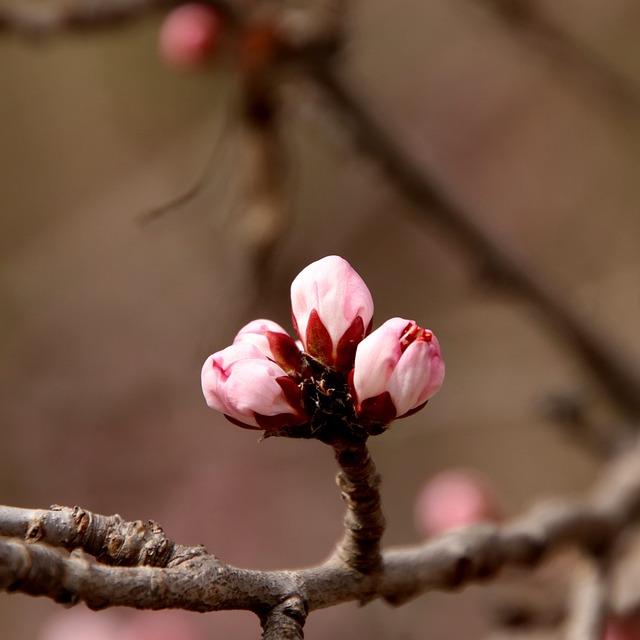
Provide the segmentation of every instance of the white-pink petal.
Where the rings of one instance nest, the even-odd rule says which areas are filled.
[[[362,279],[349,263],[339,256],[328,256],[309,265],[298,274],[291,286],[292,311],[302,343],[306,348],[306,332],[310,314],[315,309],[331,338],[335,355],[336,348],[340,340],[356,318],[361,316],[365,331],[372,320],[374,307],[370,291]]]
[[[287,375],[281,367],[269,359],[253,344],[240,342],[208,357],[202,369],[202,387],[206,402],[210,407],[249,425],[258,426],[253,414],[257,413],[269,416],[292,413],[293,409],[287,401],[276,378]]]
[[[399,318],[392,318],[365,338],[358,346],[356,352],[354,370],[354,386],[360,401],[379,395],[387,390],[388,381],[401,355],[400,338],[409,321]]]
[[[251,344],[258,348],[265,356],[273,358],[273,354],[266,333],[269,332],[280,333],[288,336],[286,330],[278,324],[268,319],[259,319],[251,322],[244,326],[237,334],[234,340],[233,344]]]
[[[409,345],[398,361],[397,365],[389,378],[387,388],[395,405],[398,417],[422,403],[421,397],[428,385],[431,369],[431,361],[430,345],[423,341],[416,341]]]
[[[433,334],[418,327],[414,321],[401,318],[392,318],[364,339],[357,347],[353,376],[353,385],[359,404],[370,398],[374,398],[388,391],[398,416],[401,416],[423,404],[439,390],[444,378],[444,363],[441,356],[438,342]]]

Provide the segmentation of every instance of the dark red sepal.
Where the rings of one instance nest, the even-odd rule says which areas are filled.
[[[333,349],[333,344],[329,333],[325,326],[322,322],[317,311],[313,309],[310,314],[306,330],[306,350],[310,355],[329,366],[334,366]]]
[[[267,331],[266,336],[275,361],[279,365],[288,373],[299,372],[302,366],[302,354],[295,342],[291,337],[283,333],[271,331]]]
[[[357,345],[361,342],[365,335],[365,331],[363,319],[358,315],[340,339],[337,346],[336,367],[339,371],[345,373],[349,371],[353,368]]]
[[[256,426],[247,424],[240,421],[226,414],[223,414],[226,419],[230,422],[236,426],[246,429],[255,430],[260,430],[261,428]]]
[[[357,417],[369,421],[382,424],[387,424],[396,418],[397,413],[389,392],[386,391],[378,395],[364,400],[360,405],[356,413]]]
[[[280,430],[288,427],[297,426],[305,423],[307,419],[302,416],[295,414],[281,414],[272,416],[268,416],[257,413],[255,413],[255,418],[258,423],[260,429],[269,431],[274,430]]]
[[[303,403],[301,390],[295,381],[291,378],[287,376],[281,376],[275,379],[275,380],[281,388],[286,399],[293,409],[304,418],[303,422],[307,420],[307,418]]]

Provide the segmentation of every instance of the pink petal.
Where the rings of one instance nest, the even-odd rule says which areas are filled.
[[[295,327],[306,349],[308,349],[307,339],[308,325],[311,313],[315,310],[328,333],[332,343],[332,361],[336,359],[337,346],[344,335],[350,328],[355,318],[361,317],[365,329],[369,327],[373,314],[373,301],[366,285],[362,279],[346,260],[338,256],[328,256],[309,265],[298,274],[291,286],[292,313]]]

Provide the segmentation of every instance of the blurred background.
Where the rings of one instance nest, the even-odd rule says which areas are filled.
[[[335,484],[332,452],[320,443],[271,439],[260,443],[256,433],[235,428],[205,406],[200,390],[200,368],[207,355],[227,345],[244,322],[268,316],[289,328],[289,283],[302,267],[326,254],[338,254],[349,260],[371,288],[376,306],[375,326],[394,315],[412,318],[438,335],[447,365],[446,385],[425,411],[400,422],[370,445],[381,472],[389,545],[417,542],[412,505],[422,485],[434,473],[454,466],[477,469],[496,487],[510,515],[546,496],[580,494],[594,478],[599,462],[547,421],[540,409],[549,393],[578,393],[602,421],[615,415],[579,365],[527,304],[490,286],[480,277],[479,266],[397,194],[372,162],[358,154],[323,102],[300,86],[290,89],[285,113],[292,220],[262,277],[256,276],[251,251],[234,221],[243,204],[237,77],[232,64],[223,59],[206,70],[186,75],[166,69],[158,59],[156,42],[161,16],[155,14],[122,28],[80,34],[64,33],[37,44],[8,33],[0,36],[0,503],[32,508],[77,504],[95,512],[159,521],[169,536],[184,544],[203,544],[225,562],[248,568],[292,568],[324,560],[340,534],[343,510]],[[615,73],[627,93],[597,82],[581,67],[505,22],[482,0],[370,0],[353,4],[344,73],[377,116],[418,163],[471,214],[542,268],[602,333],[602,341],[618,344],[640,363],[640,106],[640,5],[630,0],[535,0],[534,7]],[[346,605],[311,615],[304,636],[412,640],[484,637],[484,590],[473,587],[461,595],[429,594],[397,611],[382,604]],[[96,615],[115,623],[147,616],[169,616],[191,630],[170,638],[257,638],[258,623],[249,613],[162,614],[110,611]],[[0,593],[0,636],[12,640],[39,640],[62,610],[47,600]],[[140,216],[180,195],[204,171],[204,185],[190,201],[150,224],[140,224]]]

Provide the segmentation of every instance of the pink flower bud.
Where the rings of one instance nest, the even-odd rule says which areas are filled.
[[[301,366],[301,351],[294,341],[281,326],[270,320],[260,319],[251,322],[241,329],[236,336],[233,344],[251,344],[258,348],[262,354],[282,367],[285,372],[290,374],[299,370]]]
[[[356,397],[356,411],[358,416],[381,423],[387,423],[396,418],[409,415],[420,409],[441,387],[444,376],[444,365],[437,340],[431,331],[420,328],[414,321],[393,317],[357,345],[354,368],[351,378],[352,391]]]
[[[255,345],[247,343],[238,343],[212,355],[206,360],[202,370],[202,388],[207,403],[210,407],[223,413],[230,421],[239,426],[256,429],[275,430],[290,426],[305,424],[307,418],[298,386],[279,365],[266,357]]]
[[[337,256],[328,256],[311,264],[301,271],[292,283],[291,292],[293,323],[307,353],[324,363],[346,373],[352,368],[356,346],[369,331],[373,315],[373,302],[370,292],[362,279],[346,260]]]

